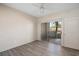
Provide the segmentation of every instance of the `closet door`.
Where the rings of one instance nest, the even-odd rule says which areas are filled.
[[[69,19],[64,19],[64,41],[63,39],[64,43],[63,41],[65,47],[73,48],[74,49],[78,49],[79,51],[79,18],[67,18]]]

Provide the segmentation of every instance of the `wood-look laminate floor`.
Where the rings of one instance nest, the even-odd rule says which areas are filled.
[[[77,50],[75,50],[67,48],[62,47],[59,45],[46,41],[36,41],[29,43],[15,48],[2,52],[0,52],[0,56],[79,56],[79,51]]]
[[[54,44],[61,45],[61,39],[49,39],[50,42]]]

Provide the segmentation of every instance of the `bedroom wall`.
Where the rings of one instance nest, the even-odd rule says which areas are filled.
[[[37,28],[36,23],[36,18],[33,17],[23,13],[14,9],[8,7],[0,4],[0,52],[3,51],[16,47],[22,45],[33,41],[37,39],[37,35],[36,37],[37,33],[36,35],[37,31],[36,33],[37,29],[36,26]]]

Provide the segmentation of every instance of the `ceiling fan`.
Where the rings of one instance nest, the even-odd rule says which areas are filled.
[[[44,15],[45,11],[46,9],[47,11],[47,8],[48,4],[46,3],[34,3],[36,4],[33,3],[32,5],[40,9],[40,14],[43,15]]]

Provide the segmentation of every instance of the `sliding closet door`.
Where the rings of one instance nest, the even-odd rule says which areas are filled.
[[[67,18],[69,19],[64,19],[64,46],[67,47],[77,49],[79,50],[79,18]]]

